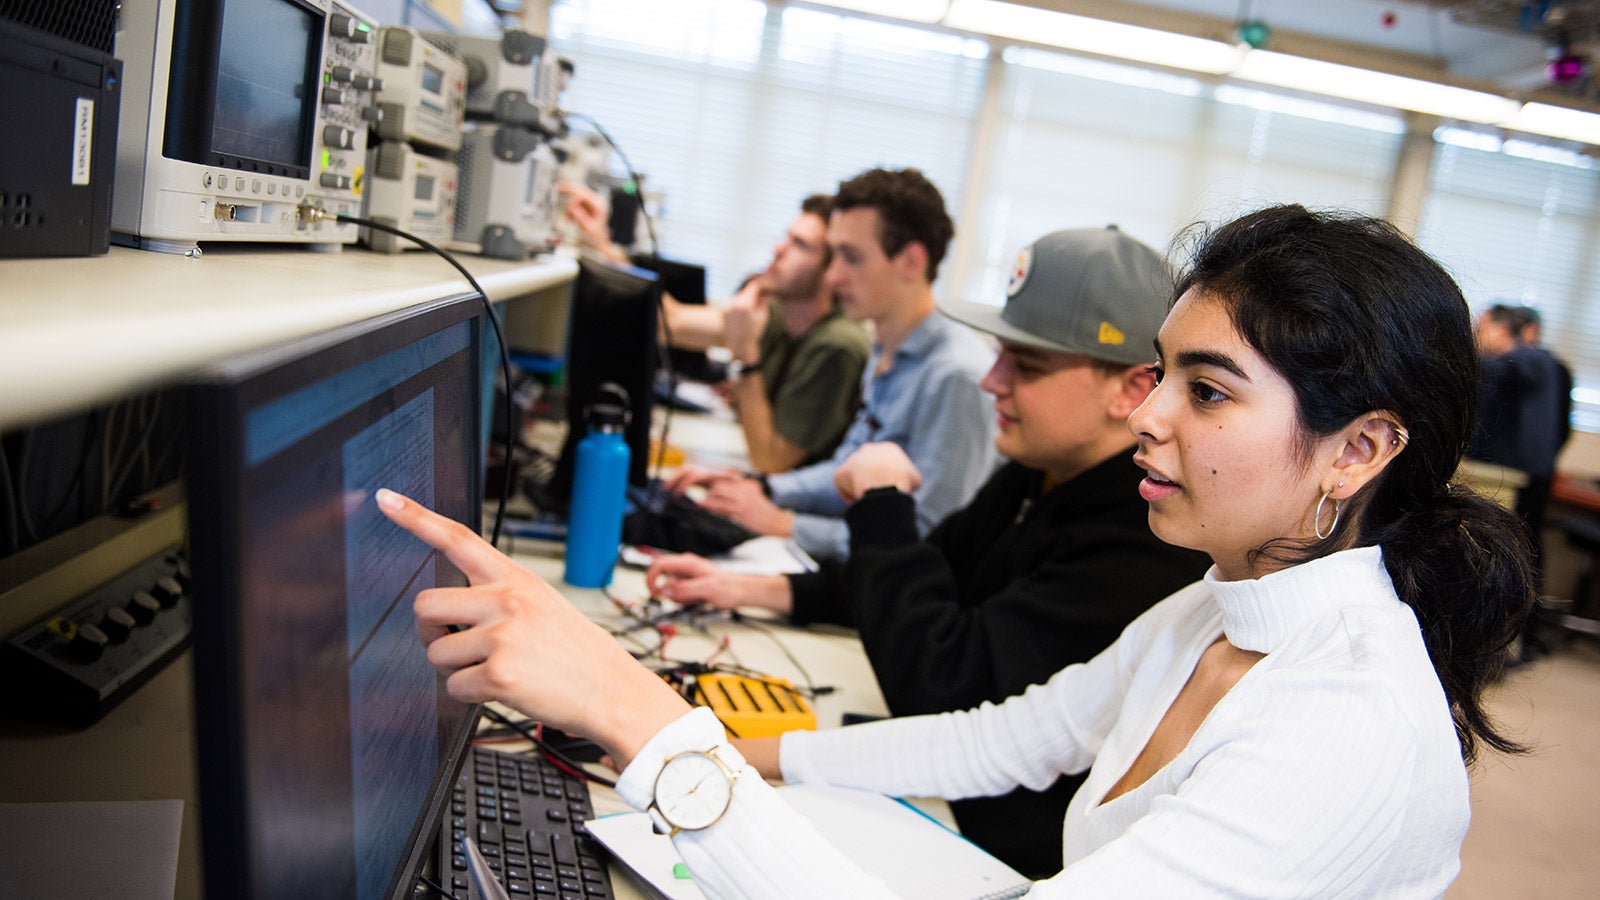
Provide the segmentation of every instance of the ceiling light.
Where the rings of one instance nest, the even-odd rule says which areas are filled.
[[[833,7],[874,15],[931,24],[939,22],[949,8],[950,0],[809,0],[812,4]]]
[[[952,0],[942,22],[949,27],[1088,53],[1211,74],[1227,73],[1238,64],[1239,52],[1232,44],[1164,31],[990,0]]]
[[[1535,102],[1524,104],[1516,115],[1503,123],[1505,127],[1513,130],[1600,145],[1600,114]]]
[[[1394,108],[1411,110],[1470,122],[1499,124],[1517,114],[1520,104],[1516,101],[1493,94],[1412,78],[1268,51],[1255,50],[1248,53],[1230,75],[1237,79]]]

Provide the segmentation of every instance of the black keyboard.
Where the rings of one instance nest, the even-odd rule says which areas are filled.
[[[587,782],[567,774],[543,759],[474,747],[455,786],[450,817],[441,825],[438,866],[457,900],[482,899],[471,887],[460,839],[470,834],[512,898],[540,900],[581,900],[613,897],[602,846],[586,833],[583,822],[594,817]]]

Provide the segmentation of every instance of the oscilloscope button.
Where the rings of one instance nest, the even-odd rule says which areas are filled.
[[[120,643],[128,639],[137,623],[127,611],[119,607],[112,607],[105,612],[98,626],[107,636],[112,643]]]
[[[174,606],[183,595],[183,588],[181,584],[174,576],[164,575],[158,578],[150,590],[163,608]]]
[[[86,661],[98,660],[103,654],[109,641],[108,636],[96,626],[85,624],[78,627],[70,643],[71,652],[80,659]]]
[[[140,624],[148,624],[154,620],[161,607],[160,602],[148,591],[138,590],[131,596],[124,609]]]

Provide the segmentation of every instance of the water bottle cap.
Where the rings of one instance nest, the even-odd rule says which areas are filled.
[[[607,382],[597,386],[594,398],[584,409],[585,419],[589,427],[607,430],[622,430],[631,422],[630,398],[626,390],[615,383]]]

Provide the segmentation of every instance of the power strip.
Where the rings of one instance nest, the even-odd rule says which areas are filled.
[[[0,673],[8,687],[5,702],[6,713],[19,717],[78,726],[92,724],[154,674],[189,643],[192,618],[188,566],[175,545],[158,555],[147,559],[8,639],[0,648]]]
[[[691,701],[712,709],[733,737],[744,738],[771,736],[798,729],[816,730],[815,715],[806,699],[786,680],[779,678],[759,678],[716,672],[696,676],[691,693]]]

